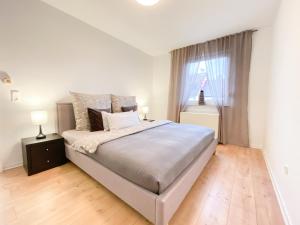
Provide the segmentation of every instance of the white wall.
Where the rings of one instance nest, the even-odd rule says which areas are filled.
[[[249,80],[248,102],[249,130],[249,138],[250,146],[254,148],[263,149],[264,145],[265,133],[266,109],[268,88],[270,69],[271,46],[272,40],[272,30],[271,26],[266,28],[261,28],[253,34],[253,45],[251,61],[251,66]]]
[[[168,54],[164,54],[166,55],[162,55],[154,57],[153,81],[152,86],[153,84],[152,97],[152,110],[151,112],[154,119],[166,119],[167,117],[168,100],[169,92],[170,70],[170,55]]]
[[[270,71],[270,61],[272,33],[272,29],[268,27],[266,28],[260,28],[259,31],[255,32],[253,36],[253,49],[251,63],[251,68],[249,80],[249,105],[248,109],[249,113],[249,135],[251,147],[262,149],[264,145],[265,121],[266,112],[267,92],[268,94],[267,88],[268,78]],[[154,107],[153,115],[155,119],[166,119],[167,115],[167,105],[169,88],[170,66],[170,55],[164,55],[155,57],[154,62],[153,92],[154,96],[153,98],[155,103]]]
[[[267,116],[267,126],[265,156],[269,164],[269,167],[273,175],[274,181],[281,196],[282,204],[285,209],[286,216],[289,218],[291,224],[295,225],[300,224],[299,204],[300,196],[300,151],[299,147],[300,109],[300,31],[300,0],[284,0],[281,5],[277,19],[274,26],[274,35],[271,72],[270,87]],[[289,175],[284,174],[283,165],[287,165],[289,169]]]
[[[110,93],[134,95],[143,100],[148,105],[152,88],[153,58],[138,50],[57,10],[46,4],[36,0],[21,1],[17,0],[0,0],[0,25],[1,29],[0,42],[0,69],[8,72],[12,77],[14,84],[10,87],[6,87],[0,82],[1,132],[2,142],[0,152],[0,158],[6,168],[22,163],[20,138],[36,135],[38,129],[31,124],[30,111],[37,109],[46,109],[49,113],[49,121],[45,128],[46,133],[55,132],[55,102],[68,95],[68,90],[93,93]],[[22,100],[17,103],[10,103],[9,88],[20,90]]]

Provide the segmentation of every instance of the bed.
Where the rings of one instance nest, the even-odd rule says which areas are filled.
[[[147,128],[131,134],[119,137],[98,146],[96,153],[85,153],[75,150],[74,146],[80,136],[89,134],[84,134],[74,131],[75,123],[72,103],[57,103],[58,127],[58,131],[66,138],[66,154],[67,158],[140,213],[152,223],[158,225],[167,225],[169,221],[209,160],[215,151],[217,142],[214,138],[214,133],[210,129],[197,126],[183,125],[168,122],[153,124],[146,124]]]

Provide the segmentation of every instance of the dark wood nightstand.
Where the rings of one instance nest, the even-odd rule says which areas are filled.
[[[65,156],[65,150],[64,139],[59,135],[54,133],[52,134],[48,134],[45,139],[36,139],[35,137],[27,138],[22,139],[22,145],[23,163],[24,167],[28,174],[28,175],[32,175],[63,164],[66,163],[67,160]]]

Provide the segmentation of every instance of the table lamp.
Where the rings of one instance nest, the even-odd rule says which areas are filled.
[[[147,115],[149,112],[149,107],[148,106],[144,106],[143,108],[142,106],[142,111],[144,115],[144,120],[147,120]]]
[[[36,139],[41,139],[46,138],[46,135],[43,134],[42,129],[42,124],[43,124],[47,123],[48,115],[47,117],[47,112],[45,111],[33,111],[32,113],[31,111],[31,116],[32,122],[34,125],[38,125],[39,127],[39,133],[36,137]]]

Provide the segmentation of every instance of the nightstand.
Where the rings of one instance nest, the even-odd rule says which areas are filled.
[[[28,175],[32,175],[66,163],[67,160],[65,156],[65,151],[64,138],[54,132],[53,134],[48,134],[45,139],[36,139],[35,137],[27,138],[22,139],[22,147],[23,163],[24,167],[28,174]]]

